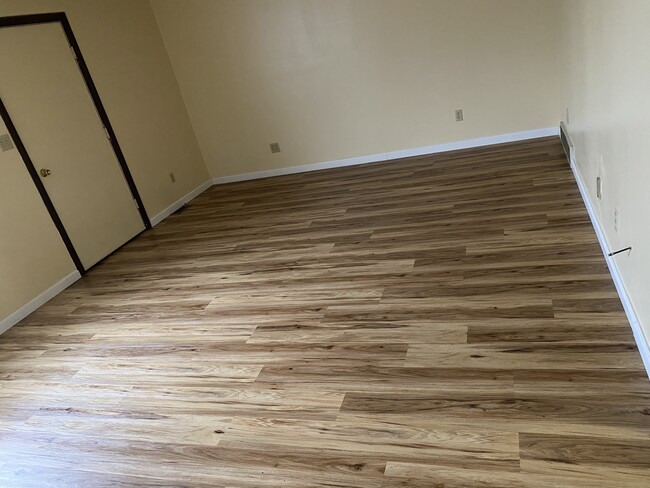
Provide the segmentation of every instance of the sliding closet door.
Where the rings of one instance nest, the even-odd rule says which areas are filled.
[[[87,269],[145,229],[141,215],[83,79],[60,23],[0,28],[0,49],[3,65],[0,74],[0,96],[62,222],[83,265]]]

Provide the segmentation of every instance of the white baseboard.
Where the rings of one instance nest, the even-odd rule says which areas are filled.
[[[650,379],[650,342],[646,336],[640,322],[637,314],[633,306],[628,292],[624,282],[616,264],[616,257],[611,257],[608,255],[610,251],[606,240],[605,235],[597,214],[593,206],[588,192],[581,174],[576,164],[575,157],[574,147],[570,139],[570,135],[565,128],[565,133],[568,137],[571,149],[570,161],[570,165],[586,208],[595,231],[618,294],[620,298],[630,325],[645,368]]]
[[[155,226],[170,215],[179,209],[185,204],[192,200],[213,185],[213,180],[208,180],[166,208],[151,219],[152,226]]]
[[[0,321],[0,334],[2,334],[57,295],[81,278],[79,271],[74,271],[54,285],[5,318]]]
[[[211,181],[214,185],[292,174],[364,164],[450,151],[531,139],[559,135],[559,127],[546,128],[479,138],[435,145],[375,154],[344,159],[275,169],[215,178]]]
[[[33,299],[25,305],[4,319],[0,320],[0,334],[4,333],[14,325],[44,304],[76,281],[81,278],[80,272],[75,271]],[[213,185],[212,180],[208,180],[162,211],[151,219],[152,226],[156,225],[191,200]]]

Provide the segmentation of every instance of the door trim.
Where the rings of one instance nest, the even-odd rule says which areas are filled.
[[[73,52],[81,74],[100,119],[106,131],[108,138],[126,181],[132,196],[137,205],[142,220],[146,229],[151,229],[152,225],[127,163],[105,109],[67,17],[64,12],[47,13],[0,17],[0,28],[50,23],[60,23],[69,45]],[[82,275],[86,272],[75,249],[65,229],[25,148],[5,106],[0,99],[0,113],[33,180],[77,268]]]

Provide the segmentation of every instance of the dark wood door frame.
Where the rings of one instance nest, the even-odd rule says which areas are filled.
[[[124,175],[132,195],[137,204],[139,212],[146,229],[151,229],[151,223],[109,119],[75,37],[70,24],[64,12],[0,17],[0,28],[49,23],[60,23],[69,44],[73,52],[83,78],[101,121],[107,133],[108,138]],[[36,187],[76,266],[82,275],[86,272],[76,251],[48,194],[18,133],[4,104],[0,97],[0,113]]]

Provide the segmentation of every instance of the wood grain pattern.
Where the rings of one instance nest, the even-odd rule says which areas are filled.
[[[194,202],[101,263],[85,277],[0,338],[0,487],[186,487],[547,488],[638,487],[650,485],[650,386],[624,314],[558,139],[548,138],[390,162],[230,184],[211,188]]]

